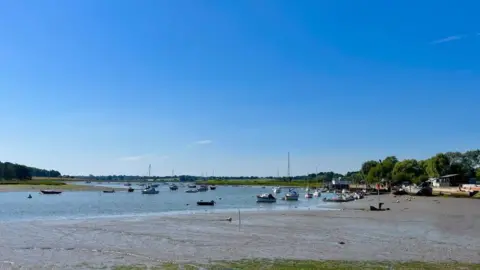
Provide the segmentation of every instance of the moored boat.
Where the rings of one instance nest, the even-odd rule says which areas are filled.
[[[194,184],[190,184],[186,186],[189,188],[196,188],[196,185]]]
[[[313,193],[308,192],[305,194],[305,198],[309,199],[307,198],[313,198]]]
[[[51,190],[40,190],[41,193],[44,194],[50,195],[55,194],[61,194],[62,192],[63,191]]]
[[[111,190],[103,190],[103,193],[115,193],[115,190],[113,189]]]
[[[191,190],[187,190],[184,192],[189,193],[196,193],[199,191],[195,189],[189,189]]]
[[[291,201],[298,201],[299,195],[294,189],[290,189],[288,193],[284,196],[284,200]]]
[[[265,193],[263,194],[255,196],[257,197],[257,203],[272,203],[276,202],[276,198],[271,194]]]
[[[178,186],[174,184],[173,184],[172,185],[171,184],[169,188],[171,189],[169,190],[178,190]]]
[[[215,201],[211,200],[213,201],[199,201],[198,200],[197,205],[202,206],[211,206],[215,205]]]
[[[125,183],[124,186],[131,186],[131,183]]]
[[[216,186],[213,185],[209,187],[211,191],[212,190],[216,190]]]
[[[204,185],[202,185],[196,190],[199,192],[203,192],[208,191],[208,187]]]
[[[127,191],[130,192],[134,192],[134,189],[130,187],[130,189],[129,187]]]
[[[313,194],[314,197],[321,197],[321,191],[317,189],[316,191],[315,189],[315,192]]]
[[[282,191],[281,187],[274,187],[272,191],[273,191],[274,194],[278,194],[282,192]]]
[[[160,192],[154,188],[155,187],[147,186],[143,191],[142,189],[142,194],[157,194]]]

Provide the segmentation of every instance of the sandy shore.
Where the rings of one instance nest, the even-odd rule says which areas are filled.
[[[0,223],[0,269],[19,267],[30,269],[89,269],[93,267],[132,264],[157,265],[166,261],[189,262],[205,262],[209,260],[232,260],[248,258],[267,258],[351,260],[376,260],[457,261],[480,263],[480,201],[450,198],[415,198],[411,202],[399,197],[400,202],[396,203],[397,198],[382,195],[382,200],[392,211],[376,212],[354,210],[377,202],[375,197],[337,206],[345,210],[322,211],[310,210],[257,212],[242,212],[240,227],[237,212],[230,213],[169,215],[157,217],[121,218]],[[225,221],[232,216],[232,222]]]

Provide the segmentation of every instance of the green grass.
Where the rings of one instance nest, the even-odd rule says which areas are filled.
[[[215,180],[199,181],[195,182],[198,184],[215,185],[238,185],[261,186],[285,186],[306,187],[308,182],[302,181],[294,181],[290,182],[271,179],[254,179],[250,180],[244,179],[233,179],[231,180]],[[319,183],[315,183],[312,182],[308,185],[312,186],[319,187],[323,184]]]
[[[341,261],[323,261],[301,260],[269,260],[260,259],[256,260],[248,260],[215,262],[208,264],[185,264],[167,263],[154,267],[140,266],[136,265],[132,266],[117,266],[112,269],[119,270],[130,270],[153,269],[175,270],[180,269],[190,270],[197,269],[222,270],[228,269],[243,270],[254,270],[258,269],[267,270],[291,270],[330,269],[335,270],[346,269],[396,269],[400,270],[415,269],[434,270],[443,269],[450,270],[454,269],[475,270],[480,269],[480,264],[458,263],[454,262],[450,263],[424,262],[381,262],[369,261],[363,262]]]
[[[0,185],[46,185],[59,186],[66,185],[65,183],[58,179],[33,179],[31,180],[4,180],[0,181]]]

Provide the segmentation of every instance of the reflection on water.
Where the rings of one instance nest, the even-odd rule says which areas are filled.
[[[62,218],[73,218],[96,217],[118,215],[133,215],[140,214],[145,215],[163,213],[173,211],[212,211],[230,209],[246,209],[259,210],[321,207],[329,207],[319,198],[305,199],[301,190],[301,195],[298,202],[287,202],[280,199],[283,194],[277,194],[277,203],[271,204],[257,204],[255,196],[260,193],[271,192],[271,188],[251,187],[238,187],[218,186],[216,190],[208,190],[207,192],[185,193],[186,187],[181,187],[176,191],[170,191],[167,185],[161,185],[157,188],[161,192],[156,195],[144,195],[140,192],[142,187],[132,183],[135,192],[131,193],[124,191],[119,191],[115,193],[103,193],[98,191],[86,192],[65,192],[60,195],[43,195],[39,193],[23,192],[8,192],[0,193],[0,221],[7,221],[25,219]],[[200,200],[208,201],[214,200],[218,203],[214,206],[197,206],[196,202]],[[115,187],[123,187],[123,185],[113,184],[102,184],[102,186]],[[27,199],[28,194],[32,194],[33,199]],[[332,194],[322,194],[323,198]]]

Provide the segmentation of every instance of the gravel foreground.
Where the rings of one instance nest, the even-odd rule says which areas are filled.
[[[238,212],[206,214],[187,214],[131,218],[110,218],[75,220],[16,222],[0,222],[0,269],[83,269],[108,268],[118,265],[139,265],[154,266],[168,262],[187,263],[192,262],[201,264],[210,262],[260,258],[271,259],[381,261],[396,261],[455,262],[480,263],[480,200],[431,197],[427,198],[417,197],[410,201],[403,197],[396,198],[386,195],[380,198],[391,211],[375,212],[358,210],[377,203],[377,196],[354,202],[333,206],[343,210],[327,211],[312,210],[241,212],[241,225],[238,220]]]

